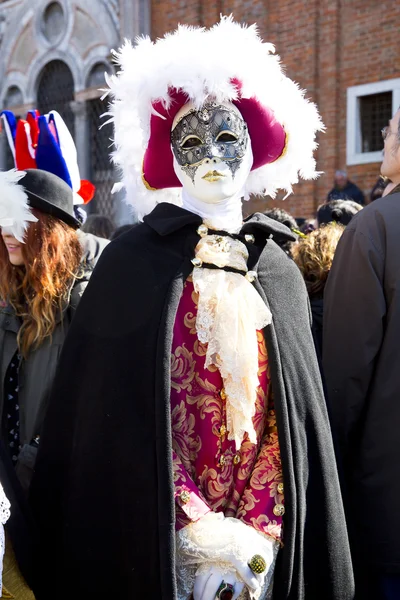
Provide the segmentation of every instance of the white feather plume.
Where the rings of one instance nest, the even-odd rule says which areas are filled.
[[[28,226],[30,222],[35,222],[38,220],[32,213],[28,201],[28,196],[22,185],[18,184],[19,180],[25,176],[26,172],[14,169],[7,171],[0,171],[0,227],[6,230],[17,239],[20,243],[24,243],[24,237]]]
[[[168,107],[170,100],[168,93],[170,87],[181,89],[196,106],[200,107],[209,96],[213,96],[217,102],[230,101],[237,98],[237,90],[231,81],[236,78],[242,82],[242,98],[255,97],[264,105],[273,110],[277,119],[284,127],[288,135],[288,142],[285,154],[275,162],[252,171],[245,186],[245,194],[267,194],[273,197],[280,188],[291,194],[293,185],[301,178],[312,179],[318,176],[313,153],[316,148],[315,132],[324,129],[316,106],[305,98],[305,92],[295,83],[284,75],[273,45],[262,42],[255,25],[249,27],[235,23],[231,17],[223,17],[220,22],[209,30],[181,25],[175,32],[166,35],[154,43],[147,37],[138,38],[134,47],[127,39],[115,56],[120,68],[119,73],[107,79],[111,101],[109,114],[114,122],[114,145],[113,160],[120,169],[128,203],[134,206],[140,218],[151,211],[158,202],[165,201],[180,204],[180,188],[153,191],[147,190],[142,180],[142,164],[149,137],[149,128],[153,102],[160,100]]]

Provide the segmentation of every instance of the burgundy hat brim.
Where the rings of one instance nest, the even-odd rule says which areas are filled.
[[[170,89],[171,104],[169,110],[165,108],[161,101],[153,103],[153,108],[161,117],[155,114],[151,114],[150,127],[150,136],[143,162],[143,179],[147,188],[155,190],[182,186],[174,171],[173,164],[173,154],[171,149],[170,134],[175,116],[182,107],[189,102],[188,95],[180,90]],[[255,98],[241,98],[232,102],[239,110],[247,124],[253,152],[253,170],[275,161],[283,154],[286,144],[286,134],[284,128],[276,119],[273,111],[265,107]],[[240,91],[240,82],[235,82]]]

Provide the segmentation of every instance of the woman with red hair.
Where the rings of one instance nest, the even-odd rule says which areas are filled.
[[[17,502],[24,504],[22,489],[28,490],[34,467],[48,397],[65,337],[73,314],[90,274],[87,263],[83,259],[83,251],[77,232],[79,224],[74,215],[72,189],[62,180],[53,174],[36,169],[24,172],[14,171],[0,173],[0,367],[1,371],[0,402],[1,427],[0,440],[3,456],[1,461],[9,462],[9,480],[2,482],[8,497],[18,498]],[[30,563],[28,553],[32,552],[30,525],[21,528],[21,515],[27,515],[27,506],[19,506],[14,515],[14,509],[7,526],[7,532],[26,580],[30,579],[29,569],[22,568]],[[4,575],[6,588],[12,593],[16,591],[7,587],[7,566],[15,560],[6,555]],[[23,595],[17,597],[31,598],[31,592],[27,587]],[[26,537],[24,544],[21,539],[21,529]]]
[[[80,266],[83,251],[76,232],[79,224],[74,215],[72,190],[60,178],[42,170],[28,170],[21,178],[21,172],[2,173],[2,189],[0,221],[1,228],[0,247],[0,297],[2,304],[0,311],[1,384],[0,389],[0,407],[2,414],[2,439],[24,487],[28,486],[40,437],[40,432],[48,394],[73,310],[79,300],[85,278]],[[28,201],[24,206],[20,206],[24,195]],[[21,223],[20,217],[24,210],[26,220]]]

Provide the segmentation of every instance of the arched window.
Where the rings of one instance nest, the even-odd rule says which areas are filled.
[[[70,104],[74,99],[74,83],[71,71],[67,65],[61,60],[53,60],[46,65],[42,70],[38,78],[37,97],[37,107],[42,115],[52,110],[56,110],[61,115],[73,137],[75,133],[74,115]]]
[[[92,68],[87,78],[86,87],[89,88],[106,88],[105,76],[105,72],[112,74],[112,68],[107,64],[103,62],[97,62]]]

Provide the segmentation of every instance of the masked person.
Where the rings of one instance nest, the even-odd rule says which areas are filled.
[[[83,597],[104,599],[112,597],[212,600],[218,598],[352,599],[352,569],[332,442],[311,332],[307,293],[296,265],[275,242],[274,238],[296,239],[286,227],[258,213],[243,223],[241,199],[252,193],[274,193],[280,186],[289,192],[300,171],[304,177],[315,177],[314,134],[322,126],[316,109],[283,73],[270,45],[261,43],[255,27],[245,28],[226,18],[209,30],[182,27],[154,44],[143,38],[134,49],[128,42],[119,53],[120,74],[110,80],[116,149],[114,158],[123,170],[125,187],[142,221],[104,251],[69,332],[49,408],[31,498],[43,539],[46,579],[37,582],[40,598],[67,599],[78,592]],[[84,365],[80,378],[73,377],[77,363]]]

